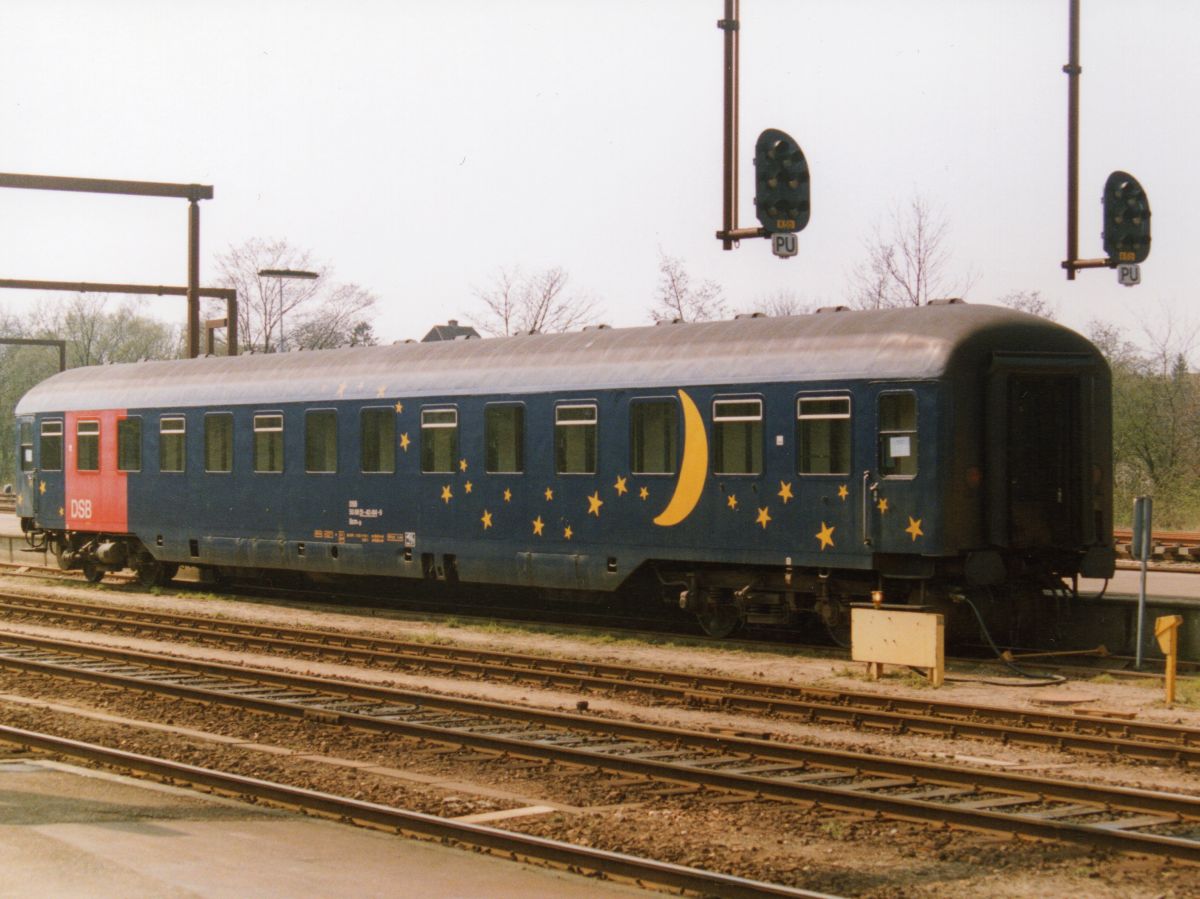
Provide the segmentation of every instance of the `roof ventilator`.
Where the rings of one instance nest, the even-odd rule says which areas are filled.
[[[735,320],[764,318],[768,317],[767,313],[760,311],[753,311],[755,312],[743,313],[737,313],[734,317]]]
[[[834,306],[826,306],[817,308],[814,312],[814,314],[834,313],[850,311],[848,306],[840,305],[836,305]]]
[[[946,298],[932,299],[927,302],[927,306],[936,306],[955,305],[966,304],[966,301],[961,298],[956,297],[952,298]]]

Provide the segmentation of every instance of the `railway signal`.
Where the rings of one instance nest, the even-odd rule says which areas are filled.
[[[757,217],[765,230],[770,233],[788,232],[793,233],[803,230],[808,223],[810,214],[810,176],[806,159],[798,143],[784,132],[777,129],[767,129],[760,134],[755,147],[756,189],[755,204]]]
[[[1111,264],[1138,264],[1146,259],[1150,251],[1151,237],[1150,219],[1151,213],[1146,193],[1135,177],[1123,171],[1114,171],[1106,181],[1103,196],[1103,216],[1104,228],[1102,236],[1105,255]]]

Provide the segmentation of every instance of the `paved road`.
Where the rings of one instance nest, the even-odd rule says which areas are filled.
[[[155,897],[396,897],[498,897],[502,899],[645,896],[643,891],[358,828],[40,760],[0,762],[0,895],[31,897],[87,896],[99,899],[137,899]]]

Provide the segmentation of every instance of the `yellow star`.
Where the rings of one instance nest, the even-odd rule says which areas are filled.
[[[490,512],[485,509],[482,515],[481,520],[484,531],[492,527],[492,516]]]
[[[823,552],[826,547],[834,546],[833,534],[837,527],[827,525],[826,522],[822,521],[822,527],[819,533],[815,535],[820,542],[820,548]]]
[[[58,514],[59,517],[63,517],[65,511],[63,507],[59,507]]]
[[[600,508],[604,503],[599,497],[598,490],[594,494],[588,497],[589,508],[588,509],[588,514],[592,514],[599,518]]]
[[[844,501],[848,498],[848,486],[844,484],[839,486],[837,492],[840,499]]]
[[[736,510],[738,505],[738,501],[736,495],[732,494],[727,497],[727,506],[732,510]]]
[[[780,484],[781,488],[777,495],[781,497],[782,501],[786,505],[789,500],[793,499],[792,486],[790,482],[785,483],[781,481]]]
[[[402,413],[403,411],[403,403],[398,401],[397,401],[395,405],[395,410],[397,414]]]
[[[39,481],[39,493],[44,495],[46,491],[46,485],[44,481]]]
[[[472,493],[473,485],[471,481],[467,481],[464,486],[465,492],[467,494]]]
[[[503,498],[506,503],[510,502],[512,497],[512,493],[510,489],[506,488],[503,493]]]
[[[381,385],[377,390],[377,398],[383,398],[385,394],[385,389],[386,385]]]
[[[411,442],[409,437],[406,432],[401,434],[400,441],[400,445],[402,449],[407,452]]]
[[[337,394],[338,398],[344,398],[344,396],[347,386],[346,382],[342,382],[339,386],[337,390]]]
[[[909,527],[905,529],[905,532],[910,534],[913,542],[920,536],[923,536],[923,532],[921,528],[921,519],[913,519],[910,515],[909,520]]]
[[[544,493],[545,500],[549,502],[553,500],[554,494],[552,489],[548,487]]]
[[[537,536],[542,536],[543,532],[544,524],[539,514],[539,516],[532,521],[533,529],[533,534]]]
[[[642,486],[639,491],[639,495],[641,500],[647,500],[649,495],[648,487]]]
[[[464,458],[460,460],[459,465],[460,471],[464,472],[467,470],[468,466],[467,460]]]
[[[619,495],[623,495],[627,492],[626,477],[618,476],[614,485],[614,488]]]
[[[886,514],[888,510],[888,500],[882,497],[877,501],[877,506],[881,514]]]
[[[768,507],[758,508],[758,516],[756,520],[756,523],[760,524],[765,531],[768,524],[772,519],[767,508]]]
[[[449,503],[453,495],[451,489],[450,485],[445,485],[442,489],[441,497],[445,503]]]
[[[563,536],[567,540],[571,540],[573,532],[569,525],[565,527]]]

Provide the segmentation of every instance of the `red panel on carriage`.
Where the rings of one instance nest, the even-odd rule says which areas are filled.
[[[127,473],[118,470],[118,421],[127,418],[125,409],[81,412],[67,412],[65,419],[65,505],[64,512],[66,527],[71,530],[123,533],[128,531]]]

